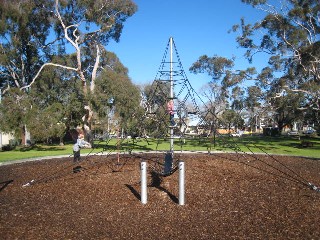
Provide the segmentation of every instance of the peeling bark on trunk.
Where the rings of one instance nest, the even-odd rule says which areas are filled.
[[[90,89],[91,93],[93,93],[95,88],[95,81],[97,73],[97,70],[99,66],[100,60],[100,49],[98,43],[96,46],[96,58],[94,66],[92,73],[91,80]]]
[[[30,145],[31,144],[30,140],[31,142],[30,137],[30,131],[29,133],[25,124],[22,128],[21,137],[21,145],[26,146]]]
[[[92,119],[93,115],[93,111],[91,110],[90,106],[85,106],[84,109],[86,110],[86,114],[82,117],[84,133],[85,137],[86,142],[87,140],[93,147],[93,138],[91,128]]]

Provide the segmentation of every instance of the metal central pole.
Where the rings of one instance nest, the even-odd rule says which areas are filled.
[[[174,38],[170,37],[170,100],[174,101],[173,100],[174,96],[174,92],[173,75],[173,39]],[[173,136],[174,130],[172,126],[171,125],[170,132],[170,151],[173,155],[174,145]]]

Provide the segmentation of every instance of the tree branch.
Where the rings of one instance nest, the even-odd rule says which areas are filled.
[[[77,61],[77,66],[76,70],[78,73],[82,82],[83,89],[85,94],[86,94],[86,80],[82,70],[81,57],[81,51],[79,46],[79,42],[80,36],[78,36],[77,37],[76,32],[79,26],[79,24],[75,24],[68,26],[65,25],[60,14],[59,9],[59,0],[56,0],[55,8],[57,16],[64,31],[65,38],[66,38],[69,43],[73,45],[76,51]],[[68,33],[68,29],[72,27],[75,27],[75,30],[73,32],[73,36],[75,37],[75,41],[74,41],[69,37]]]
[[[24,89],[28,88],[33,84],[40,74],[44,67],[49,66],[54,66],[59,67],[70,70],[76,71],[79,69],[75,68],[66,66],[58,64],[52,63],[46,63],[44,64],[43,64],[37,73],[33,78],[30,84],[27,85],[20,88],[21,90]]]

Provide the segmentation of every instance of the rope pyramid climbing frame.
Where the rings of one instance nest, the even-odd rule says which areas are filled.
[[[152,91],[146,98],[144,102],[146,113],[143,120],[141,121],[143,126],[154,126],[154,131],[153,135],[158,139],[163,139],[170,142],[169,150],[163,152],[162,157],[159,157],[157,161],[153,161],[152,167],[155,172],[162,176],[170,175],[177,170],[180,158],[179,154],[182,150],[183,142],[186,136],[186,132],[191,121],[196,122],[196,129],[210,129],[209,124],[205,121],[206,111],[201,112],[198,103],[201,102],[204,104],[192,87],[185,73],[173,38],[170,38],[168,42],[159,68],[151,87]],[[177,145],[180,149],[176,149]]]
[[[268,162],[259,158],[259,156],[251,151],[250,147],[247,146],[248,152],[241,150],[237,143],[230,139],[221,136],[207,119],[209,114],[218,119],[215,113],[210,112],[210,110],[192,87],[183,69],[181,61],[173,38],[170,38],[167,45],[159,68],[151,87],[152,91],[144,99],[145,114],[140,121],[141,126],[153,126],[153,135],[158,141],[156,152],[153,156],[146,154],[136,154],[126,147],[125,151],[132,155],[137,156],[148,161],[153,174],[163,177],[173,174],[178,168],[178,164],[181,159],[183,148],[183,142],[187,135],[187,130],[190,122],[196,122],[197,136],[208,137],[213,134],[221,138],[222,143],[237,155],[232,160],[277,176],[305,186],[320,193],[320,188],[307,180],[277,160],[275,156],[270,155],[253,143],[254,147],[259,149],[269,158]],[[88,154],[85,158],[89,157],[89,155],[99,155],[104,156],[99,159],[99,163],[109,164],[112,171],[120,171],[122,167],[128,159],[121,157],[117,151],[118,157],[108,161],[107,157],[121,148],[125,140],[122,139],[117,142],[117,150],[106,150],[104,147],[101,152],[93,154]],[[169,149],[164,151],[158,149],[159,140],[169,141],[170,145]],[[40,180],[33,180],[24,185],[28,186]],[[241,155],[247,160],[245,161],[238,161]],[[47,180],[53,176],[46,176],[41,178]],[[203,107],[200,109],[199,104]],[[57,174],[61,173],[58,170]]]

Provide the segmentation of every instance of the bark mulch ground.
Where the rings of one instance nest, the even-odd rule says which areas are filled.
[[[137,156],[130,155],[112,156],[90,156],[81,161],[82,171],[73,174],[72,158],[59,158],[0,166],[0,239],[209,239],[320,239],[320,192],[312,190],[306,185],[309,181],[320,186],[320,160],[297,157],[226,154],[187,154],[179,157],[185,161],[185,206],[178,205],[179,175],[178,171],[156,183],[149,174],[148,201],[144,206],[140,200],[140,158],[147,158],[149,169],[151,169],[152,158],[159,158],[152,155],[142,155]],[[34,180],[29,186],[22,186]]]

